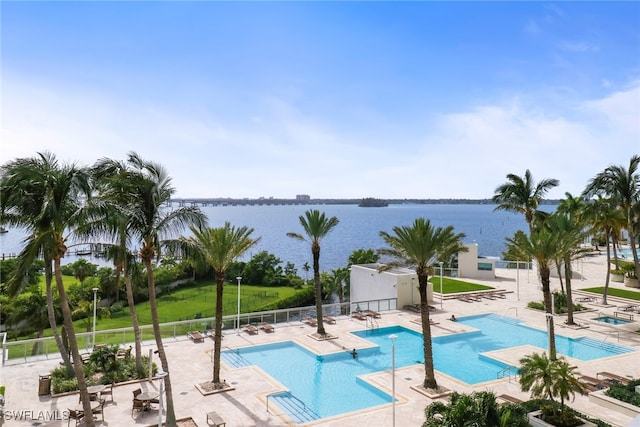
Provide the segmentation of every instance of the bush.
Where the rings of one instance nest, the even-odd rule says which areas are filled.
[[[635,406],[640,407],[640,394],[635,392],[635,387],[640,384],[640,379],[631,381],[628,385],[624,385],[619,383],[611,385],[608,390],[604,394],[610,397]]]
[[[112,314],[115,313],[122,312],[123,310],[123,303],[118,301],[110,306],[110,311]]]

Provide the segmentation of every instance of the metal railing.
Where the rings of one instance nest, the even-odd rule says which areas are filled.
[[[20,359],[27,361],[33,357],[41,357],[47,359],[60,357],[58,348],[53,337],[48,337],[15,341],[7,341],[5,332],[2,338],[2,366],[8,361]],[[309,306],[249,313],[241,313],[240,318],[240,325],[264,322],[274,324],[283,324],[300,321],[306,317],[315,316],[315,306]],[[186,337],[189,331],[212,329],[215,321],[215,317],[210,317],[163,323],[159,324],[163,339],[171,338]],[[95,331],[95,344],[124,345],[135,341],[132,327]],[[397,299],[387,299],[357,302],[361,308],[382,312],[396,309]],[[347,303],[323,304],[323,313],[332,316],[345,315],[349,316],[356,303]],[[223,316],[223,334],[228,334],[239,330],[237,313]],[[140,325],[141,340],[154,342],[155,338],[152,325]],[[89,351],[93,333],[89,332],[76,333],[78,343],[85,342],[85,351]]]

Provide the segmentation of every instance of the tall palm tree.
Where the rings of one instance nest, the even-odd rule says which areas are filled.
[[[547,321],[549,337],[549,358],[555,361],[556,357],[555,337],[553,316],[552,297],[550,287],[550,268],[554,260],[559,258],[563,247],[561,238],[552,232],[549,227],[540,227],[534,229],[530,236],[520,233],[511,238],[507,238],[507,243],[514,252],[536,260],[542,288],[545,310],[547,317]]]
[[[131,235],[132,241],[139,242],[141,246],[139,254],[146,270],[151,315],[154,333],[158,354],[163,371],[170,372],[162,338],[159,321],[154,276],[154,260],[159,258],[163,242],[173,237],[190,226],[203,227],[206,218],[197,206],[182,207],[170,210],[162,207],[167,204],[175,191],[170,178],[163,166],[156,163],[142,159],[137,153],[130,152],[127,159],[128,166],[133,173],[130,183],[126,188],[132,200],[137,201],[127,205],[129,219],[127,229]],[[175,425],[175,416],[170,375],[164,378],[167,406],[166,425]]]
[[[624,213],[626,218],[627,223],[626,227],[635,267],[636,277],[640,277],[640,264],[636,248],[636,230],[639,220],[638,211],[640,211],[640,174],[639,170],[640,160],[640,155],[633,155],[630,160],[628,169],[621,165],[616,165],[610,166],[590,180],[583,193],[590,197],[596,195],[601,195],[612,199]]]
[[[586,235],[586,230],[578,220],[579,216],[575,214],[573,215],[561,212],[556,212],[547,218],[544,224],[555,237],[559,245],[556,261],[559,270],[563,265],[566,284],[567,308],[568,309],[567,324],[574,325],[573,314],[572,285],[572,261],[582,258],[587,254],[588,250],[580,246]]]
[[[501,210],[524,214],[527,223],[531,232],[535,218],[539,215],[544,215],[537,210],[540,202],[549,190],[559,185],[558,179],[543,179],[537,185],[528,169],[527,169],[523,178],[514,174],[508,174],[507,177],[508,182],[498,186],[492,199],[498,205],[494,210]]]
[[[45,152],[31,158],[19,158],[5,164],[0,170],[0,204],[3,222],[24,228],[30,232],[19,255],[19,259],[13,278],[9,284],[10,292],[17,293],[24,284],[27,270],[40,255],[45,261],[45,278],[50,279],[53,272],[65,329],[68,333],[69,349],[73,358],[73,372],[76,377],[85,413],[90,413],[91,409],[87,388],[69,303],[64,286],[61,269],[61,261],[67,250],[66,242],[76,227],[84,222],[84,212],[81,208],[81,198],[91,195],[88,175],[85,169],[73,164],[60,164],[52,153]],[[62,339],[58,335],[56,342],[66,364],[69,360]],[[50,312],[51,327],[55,328],[55,319],[52,306]],[[50,289],[47,293],[49,304],[53,304]],[[88,419],[86,423],[89,427],[94,425],[93,419]]]
[[[212,382],[217,387],[225,387],[220,380],[220,359],[222,344],[223,290],[226,273],[229,268],[236,260],[259,242],[260,238],[251,238],[254,228],[240,227],[236,228],[227,221],[223,227],[199,229],[191,227],[192,237],[179,239],[183,253],[191,258],[201,259],[213,268],[216,281],[216,298],[215,321],[214,352],[213,377]]]
[[[453,254],[469,250],[460,242],[466,235],[462,233],[455,234],[452,226],[433,228],[429,220],[423,218],[416,218],[411,226],[397,226],[393,228],[393,235],[381,230],[380,235],[389,247],[377,250],[379,254],[390,259],[380,270],[382,271],[401,266],[415,268],[418,278],[425,364],[425,378],[423,384],[425,388],[437,389],[437,383],[435,377],[427,290],[429,274],[433,274],[434,264],[441,260],[449,260]]]
[[[339,224],[339,220],[335,217],[327,218],[325,214],[317,210],[307,210],[304,215],[299,216],[299,221],[304,231],[306,237],[300,234],[292,232],[287,233],[287,236],[294,238],[301,241],[310,242],[313,261],[313,265],[315,293],[316,312],[317,318],[317,334],[322,337],[326,336],[323,319],[322,308],[322,287],[320,279],[320,268],[319,263],[321,246],[320,242],[333,228]]]
[[[626,221],[623,212],[616,208],[615,204],[610,200],[599,196],[586,205],[585,212],[585,218],[591,229],[594,234],[601,232],[605,234],[607,265],[604,291],[602,297],[602,304],[607,305],[608,288],[609,288],[611,269],[611,256],[612,248],[615,261],[616,269],[618,266],[616,248],[620,232]]]

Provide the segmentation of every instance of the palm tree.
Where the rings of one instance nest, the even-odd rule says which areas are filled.
[[[615,165],[607,167],[604,171],[599,173],[593,178],[589,182],[583,193],[587,196],[601,195],[611,199],[624,212],[627,223],[626,227],[629,238],[629,242],[634,261],[636,277],[640,277],[640,264],[636,248],[636,230],[638,222],[638,211],[640,211],[640,174],[638,169],[640,164],[640,155],[633,155],[630,160],[628,168],[620,165]]]
[[[163,242],[191,226],[202,227],[205,221],[205,217],[198,207],[192,206],[169,210],[162,207],[169,201],[175,190],[165,169],[159,164],[142,159],[138,154],[130,152],[127,160],[128,166],[133,173],[131,181],[125,188],[129,192],[130,200],[135,202],[126,205],[129,220],[127,225],[132,241],[140,242],[141,248],[139,253],[146,270],[150,308],[155,340],[159,357],[163,371],[169,372],[169,368],[164,347],[159,323],[154,276],[153,261],[159,257]],[[175,425],[175,413],[173,403],[170,375],[164,378],[167,408],[166,425]]]
[[[433,358],[427,290],[429,274],[433,274],[434,264],[440,260],[449,260],[453,254],[469,250],[460,242],[466,236],[462,233],[455,234],[452,226],[433,228],[429,220],[422,218],[417,218],[411,226],[397,226],[393,228],[393,235],[381,230],[380,235],[389,247],[377,250],[380,255],[389,257],[389,261],[379,270],[383,271],[400,266],[415,268],[418,278],[425,364],[425,371],[424,388],[437,389],[437,383],[435,378]]]
[[[132,205],[139,203],[135,189],[135,180],[145,180],[144,175],[127,163],[107,158],[102,158],[95,163],[91,170],[97,192],[94,203],[96,219],[86,231],[87,237],[91,236],[98,237],[103,236],[116,243],[107,246],[107,258],[113,261],[116,273],[115,278],[116,286],[119,288],[121,274],[124,278],[126,296],[134,334],[135,356],[136,369],[139,375],[143,373],[141,340],[142,338],[135,306],[131,266],[135,259],[129,248],[135,232],[130,228],[129,213]]]
[[[203,260],[213,268],[217,286],[216,287],[215,329],[214,344],[213,384],[218,388],[226,387],[220,380],[220,359],[222,344],[223,292],[226,273],[229,268],[236,260],[259,242],[260,238],[251,238],[254,228],[240,227],[236,228],[227,221],[223,227],[200,229],[192,227],[193,237],[179,239],[183,253],[191,258]]]
[[[573,314],[572,285],[571,286],[572,276],[572,261],[579,259],[585,256],[588,250],[579,246],[586,235],[582,224],[578,223],[577,216],[561,212],[556,212],[548,217],[543,225],[549,229],[550,233],[554,235],[559,245],[556,262],[559,271],[563,265],[566,284],[567,310],[568,308],[567,324],[574,325]]]
[[[536,216],[543,215],[537,209],[540,202],[546,193],[551,189],[559,184],[558,179],[544,179],[536,185],[529,170],[527,169],[523,178],[514,174],[507,174],[508,182],[498,186],[492,199],[494,202],[499,204],[494,210],[501,210],[524,214],[527,223],[531,232]]]
[[[585,217],[587,221],[594,233],[603,232],[607,243],[606,248],[607,266],[605,282],[605,287],[602,298],[602,304],[607,305],[607,299],[611,270],[611,249],[613,248],[616,269],[618,266],[616,248],[621,229],[625,223],[624,213],[615,207],[611,200],[603,198],[600,196],[588,203],[585,209]]]
[[[311,251],[313,260],[313,264],[317,326],[317,334],[322,337],[326,336],[323,319],[322,308],[322,287],[320,279],[320,268],[319,263],[321,246],[320,242],[334,227],[338,225],[339,221],[336,217],[327,218],[324,213],[317,210],[307,210],[304,215],[299,216],[299,221],[305,233],[306,237],[300,234],[292,232],[287,233],[287,236],[294,238],[301,241],[308,241],[311,245]]]
[[[546,354],[533,353],[521,359],[520,376],[520,382],[522,391],[531,392],[532,397],[538,399],[547,399],[555,403],[554,398],[559,397],[561,405],[561,413],[565,408],[564,404],[565,400],[577,393],[584,393],[586,387],[578,378],[580,374],[576,370],[576,366],[570,366],[564,358],[556,359],[547,358]]]
[[[551,231],[549,227],[540,227],[533,230],[530,236],[527,236],[522,233],[514,235],[512,238],[507,238],[507,243],[515,253],[519,253],[524,257],[529,257],[536,260],[543,293],[545,311],[547,315],[547,319],[549,338],[549,356],[551,360],[556,360],[556,352],[554,328],[553,316],[552,297],[550,287],[550,268],[554,260],[559,258],[561,253],[563,241]]]
[[[31,158],[20,158],[3,165],[0,172],[0,206],[2,213],[3,222],[27,229],[30,233],[19,255],[19,259],[13,278],[9,284],[10,292],[16,294],[24,284],[27,270],[40,255],[45,261],[45,279],[50,280],[52,272],[55,279],[65,329],[68,333],[69,349],[73,358],[73,372],[76,377],[85,413],[90,413],[91,409],[84,373],[74,328],[71,311],[63,282],[61,270],[61,261],[67,250],[66,242],[77,226],[84,222],[84,214],[80,201],[81,197],[89,197],[91,193],[88,176],[85,169],[73,164],[60,165],[53,154],[46,152]],[[47,294],[51,327],[55,329],[55,316],[52,305],[52,294],[49,288]],[[64,361],[68,364],[68,358],[61,338],[57,336],[56,341]],[[88,419],[86,423],[89,427],[94,425],[93,419]]]
[[[481,391],[470,394],[452,393],[449,404],[438,401],[431,403],[425,410],[426,420],[422,426],[429,427],[468,426],[487,427],[508,426],[512,427],[529,426],[524,409],[516,408],[511,405],[499,405],[496,398],[495,394],[489,391]]]

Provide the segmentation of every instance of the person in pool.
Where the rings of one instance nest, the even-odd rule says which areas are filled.
[[[356,349],[352,349],[354,350],[351,352],[353,359],[357,360],[358,358],[358,354]]]
[[[455,321],[453,322],[457,321],[457,319],[454,314],[452,314],[449,320],[451,321]]]

